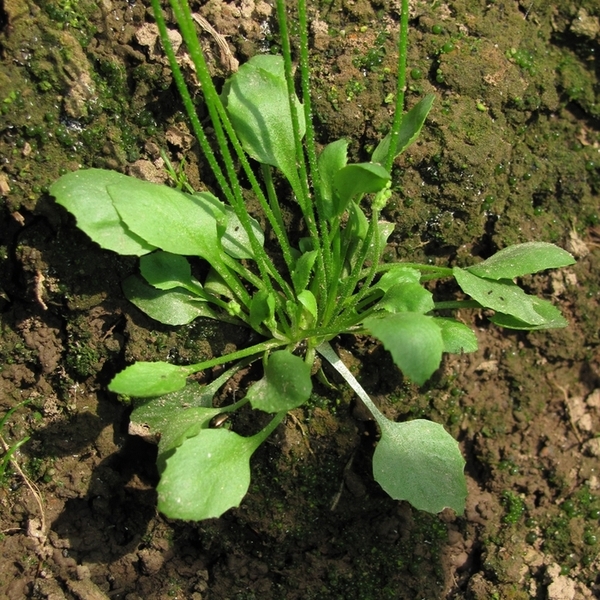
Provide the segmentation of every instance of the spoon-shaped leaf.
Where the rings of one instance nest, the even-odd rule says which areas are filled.
[[[478,276],[490,279],[512,279],[526,274],[538,272],[542,270],[563,267],[573,264],[575,260],[568,252],[552,244],[544,242],[529,242],[508,247],[498,252],[479,264],[468,268],[469,272]]]
[[[376,420],[381,429],[381,438],[377,445],[373,458],[373,477],[392,498],[410,502],[415,508],[433,513],[438,513],[448,506],[460,514],[463,514],[467,492],[463,470],[465,463],[456,441],[445,430],[441,425],[421,419],[400,423],[391,421],[382,416]]]
[[[218,320],[239,323],[239,321],[223,312],[217,311],[202,298],[195,295],[182,288],[171,289],[166,292],[147,285],[142,279],[132,274],[121,284],[126,298],[153,319],[169,325],[180,325],[187,324],[201,316]]]
[[[463,471],[465,462],[459,450],[457,442],[439,425],[425,420],[415,420],[403,423],[396,423],[386,418],[377,407],[353,375],[335,353],[326,341],[317,347],[317,351],[335,368],[361,399],[376,420],[381,430],[381,437],[376,448],[373,459],[373,468],[374,478],[392,498],[409,501],[416,508],[436,513],[447,507],[453,508],[458,513],[463,513],[467,490]]]
[[[272,413],[290,410],[299,406],[309,399],[312,389],[312,384],[310,374],[312,368],[302,359],[285,350],[281,350],[270,354],[264,370],[264,375],[262,379],[252,385],[248,391],[247,395],[253,408]]]
[[[440,365],[444,344],[440,328],[432,317],[412,312],[401,312],[401,313],[370,317],[363,322],[365,328],[375,337],[381,341],[386,349],[390,352],[395,363],[407,377],[420,385],[427,381]]]
[[[110,195],[107,190],[107,186],[128,181],[130,177],[113,171],[98,169],[88,169],[65,174],[50,186],[49,192],[56,198],[56,202],[64,207],[76,217],[78,227],[103,248],[111,250],[123,255],[135,255],[140,256],[151,251],[155,248],[129,229],[122,220],[114,206]]]
[[[403,116],[401,125],[394,152],[394,157],[396,157],[407,149],[417,138],[436,97],[432,94],[428,94]],[[385,162],[390,144],[390,135],[388,134],[380,142],[373,153],[372,158],[373,162],[382,164]]]
[[[533,303],[534,296],[527,295],[521,288],[509,280],[498,280],[486,279],[473,274],[469,271],[454,267],[453,274],[457,282],[463,291],[483,306],[514,317],[531,325],[542,325],[546,319],[535,310]]]
[[[158,494],[158,509],[168,517],[189,520],[200,520],[221,516],[226,510],[238,506],[247,492],[250,482],[250,457],[282,419],[285,413],[279,413],[267,427],[253,437],[245,438],[228,429],[202,429],[195,435],[186,439],[172,452],[159,457],[159,465],[165,465],[157,488]]]
[[[152,245],[174,254],[200,256],[211,262],[222,263],[219,255],[220,247],[217,231],[217,222],[213,211],[195,197],[165,186],[130,178],[119,183],[108,185],[107,190],[119,215],[129,229]]]
[[[224,94],[228,114],[245,151],[253,158],[261,163],[271,165],[280,169],[289,181],[297,197],[301,197],[301,188],[297,168],[292,120],[282,57],[270,55],[256,55],[240,67],[225,85]],[[294,97],[298,110],[298,115],[302,136],[305,130],[304,114],[300,102]]]
[[[166,465],[157,488],[158,496],[158,509],[168,517],[189,520],[199,520],[218,517],[230,508],[238,506],[247,492],[250,482],[250,458],[256,448],[254,438],[245,438],[228,429],[204,429],[193,437],[186,439],[166,460]]]
[[[187,377],[196,370],[189,367],[179,366],[164,362],[144,362],[140,361],[133,364],[116,375],[108,386],[109,390],[116,393],[137,397],[152,397],[174,392],[185,387]]]

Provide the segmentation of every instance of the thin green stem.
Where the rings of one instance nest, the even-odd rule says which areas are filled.
[[[261,287],[266,287],[275,295],[271,281],[271,276],[286,294],[291,290],[279,274],[254,233],[244,201],[240,185],[224,131],[230,139],[254,192],[278,238],[282,241],[282,249],[290,262],[289,242],[285,233],[278,225],[229,120],[221,100],[213,84],[199,43],[187,0],[170,0],[177,21],[200,80],[218,144],[225,164],[228,180],[223,175],[196,115],[194,106],[166,34],[166,28],[158,0],[152,0],[158,23],[162,22],[162,36],[165,47],[169,49],[168,53],[173,73],[178,73],[177,82],[178,88],[184,99],[184,105],[193,125],[193,129],[222,189],[240,221],[249,238],[260,274]],[[225,280],[227,275],[220,273]]]
[[[300,39],[300,61],[301,85],[306,127],[306,151],[309,165],[311,182],[315,194],[320,240],[327,240],[329,236],[329,224],[318,208],[322,206],[322,192],[321,179],[317,161],[315,132],[313,118],[310,79],[308,42],[308,22],[306,6],[306,0],[298,0],[298,8]],[[333,260],[330,246],[326,243],[322,245],[324,266],[326,275],[326,281],[330,286],[333,268]]]
[[[390,142],[384,166],[390,174],[392,166],[396,153],[397,144],[402,123],[404,107],[404,98],[406,83],[406,65],[408,41],[408,0],[401,0],[401,14],[399,38],[397,70],[398,68],[396,99],[394,117],[390,133]]]
[[[280,340],[271,339],[266,341],[235,352],[224,355],[205,361],[182,367],[183,371],[190,375],[223,364],[256,355],[256,359],[263,353],[270,350],[287,345],[289,340],[284,341]]]
[[[349,249],[350,236],[347,229],[340,228],[339,217],[334,217],[331,221],[331,229],[327,240],[327,244],[331,251],[333,265],[329,281],[329,287],[327,300],[321,316],[321,321],[325,326],[330,322],[338,306],[338,293],[343,272],[346,265],[346,259]]]
[[[220,187],[230,204],[232,204],[233,193],[228,183],[209,143],[202,126],[198,118],[194,104],[177,61],[169,38],[165,21],[162,12],[159,0],[151,0],[155,18],[165,53],[167,56],[173,77],[179,92],[194,133]]]
[[[236,190],[231,187],[230,182],[239,186],[239,182],[235,174],[231,175],[231,169],[228,169],[229,182],[225,177],[222,170],[217,161],[201,124],[197,116],[194,104],[178,64],[169,39],[165,22],[160,5],[159,0],[151,0],[157,24],[165,52],[169,61],[174,80],[179,91],[195,135],[205,155],[221,189],[232,207],[236,207]],[[213,267],[243,303],[247,294],[240,281],[222,264],[212,264]],[[192,25],[193,34],[190,36],[190,23],[185,23],[182,16],[182,21],[178,20],[184,39],[189,38],[197,39]],[[252,243],[260,248],[246,214],[246,225],[242,216],[238,215],[247,232]],[[170,0],[175,12],[178,0]],[[229,156],[229,162],[233,168],[233,162]],[[207,105],[211,103],[207,96]],[[225,162],[228,163],[224,155]]]
[[[261,279],[237,261],[228,256],[223,254],[221,258],[230,269],[241,276],[258,289],[263,289],[266,287]],[[285,305],[285,301],[280,294],[273,293],[273,297],[276,303],[276,310],[279,323],[284,331],[289,332],[289,324]],[[273,266],[273,275],[277,280],[281,282],[282,289],[289,297],[293,297],[293,291],[289,285],[280,275]],[[251,302],[250,295],[246,292],[243,296],[242,303],[249,309]]]
[[[355,267],[343,284],[337,304],[338,310],[337,315],[333,320],[333,325],[337,325],[345,319],[354,309],[358,300],[358,295],[352,296],[360,279],[363,272],[362,267],[367,259],[372,248],[377,249],[378,245],[379,229],[377,223],[379,212],[373,209],[369,227],[361,248]],[[373,258],[375,262],[374,266],[366,270],[366,276],[367,280],[372,279],[377,272],[376,268],[378,262],[379,256]]]
[[[449,277],[453,276],[452,268],[442,267],[431,265],[427,265],[419,263],[413,263],[396,262],[392,263],[386,263],[377,265],[376,270],[377,273],[381,273],[398,268],[411,268],[420,271],[422,274],[421,281],[425,281]],[[370,269],[363,269],[360,274],[359,281],[367,277]]]
[[[287,413],[287,411],[283,411],[276,414],[266,427],[252,437],[248,438],[248,442],[252,444],[256,448],[270,435],[283,420]]]
[[[271,166],[266,164],[261,164],[261,171],[267,194],[268,201],[274,216],[281,230],[285,232],[285,226],[279,203],[273,181],[271,169]],[[288,265],[288,259],[285,259],[289,270],[292,271],[292,265],[291,252]],[[287,242],[287,235],[286,237],[287,244],[289,247],[289,242]]]
[[[316,348],[317,352],[330,363],[333,368],[337,371],[364,403],[380,426],[385,423],[386,419],[373,402],[369,396],[350,371],[336,354],[328,342],[325,342]]]
[[[308,183],[308,177],[300,127],[299,117],[296,104],[296,95],[294,87],[290,40],[287,22],[287,14],[284,0],[277,0],[277,9],[286,81],[294,135],[295,152],[301,189],[296,192],[299,196],[297,199],[313,245],[313,249],[318,251],[316,262],[315,277],[319,294],[318,302],[321,303],[327,296],[328,292],[324,259],[323,240],[319,234],[316,223],[314,208]]]
[[[357,305],[371,290],[371,285],[377,273],[377,267],[381,258],[382,249],[381,248],[381,235],[378,222],[380,214],[378,210],[373,209],[372,215],[371,219],[374,233],[369,249],[372,253],[371,260],[371,267],[368,269],[366,278],[360,291],[350,305],[352,311]]]
[[[187,0],[171,0],[170,2],[192,60],[196,68],[198,78],[201,84],[209,114],[213,125],[218,146],[224,162],[229,184],[233,190],[233,194],[229,200],[245,230],[251,243],[254,255],[265,284],[269,286],[266,267],[264,263],[266,256],[252,228],[248,213],[245,207],[240,183],[235,168],[225,133],[228,124],[230,125],[221,100],[213,84],[196,31],[195,26]],[[255,192],[262,193],[258,183]]]

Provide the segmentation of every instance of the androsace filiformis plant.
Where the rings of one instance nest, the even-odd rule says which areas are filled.
[[[312,392],[311,371],[317,353],[334,367],[362,399],[379,426],[381,436],[373,457],[374,478],[389,495],[432,513],[450,507],[462,513],[466,495],[463,460],[456,442],[440,425],[421,419],[398,423],[385,418],[337,356],[329,342],[340,334],[367,334],[381,341],[406,378],[422,385],[439,367],[443,353],[472,352],[478,347],[474,333],[458,320],[438,316],[439,311],[467,307],[492,309],[494,324],[519,329],[564,327],[567,323],[550,302],[527,294],[513,281],[522,275],[572,264],[570,254],[548,243],[527,243],[507,248],[468,269],[404,263],[382,264],[381,257],[394,225],[380,217],[390,195],[393,160],[417,138],[435,99],[431,94],[403,114],[409,0],[402,0],[395,114],[389,131],[365,163],[347,163],[348,141],[340,139],[318,148],[312,118],[306,0],[298,0],[300,99],[296,95],[285,1],[276,0],[283,56],[257,55],[239,68],[219,93],[210,77],[187,0],[170,0],[170,6],[195,68],[211,123],[211,138],[201,124],[168,37],[165,19],[158,0],[151,3],[174,77],[195,134],[217,182],[216,194],[153,184],[110,171],[91,169],[67,174],[52,185],[51,194],[76,217],[78,226],[103,248],[140,257],[140,273],[124,281],[125,295],[148,315],[166,324],[182,325],[202,316],[254,329],[260,340],[252,346],[196,364],[181,365],[164,362],[137,362],[115,376],[108,389],[136,399],[132,420],[159,438],[159,509],[169,517],[198,520],[217,516],[240,503],[250,485],[249,457],[291,410],[306,403]],[[238,369],[262,359],[263,377],[248,387],[245,397],[230,405],[213,407],[213,396]],[[214,419],[246,405],[273,416],[267,427],[246,438],[230,429],[210,427]],[[453,277],[469,300],[435,302],[425,282]],[[260,216],[278,242],[280,257],[265,248],[263,231],[246,207],[242,177],[260,208]],[[197,373],[225,363],[231,365],[218,379],[204,386],[187,379]],[[282,205],[293,206],[302,220],[302,236],[287,230]],[[210,265],[203,282],[194,277],[187,257],[199,257]],[[286,180],[287,197],[280,198],[282,186],[274,183],[274,174]]]

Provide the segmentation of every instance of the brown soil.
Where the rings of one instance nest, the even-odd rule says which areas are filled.
[[[294,412],[253,459],[253,483],[242,505],[218,519],[199,523],[172,522],[156,513],[156,447],[127,434],[128,408],[105,390],[113,375],[132,360],[194,361],[247,344],[247,332],[206,321],[176,329],[151,321],[124,300],[119,283],[136,268],[135,261],[97,249],[44,191],[62,173],[83,166],[113,168],[151,179],[164,177],[159,149],[166,148],[175,164],[186,156],[185,172],[195,188],[210,184],[186,125],[167,69],[147,36],[151,15],[141,2],[70,0],[4,0],[0,9],[0,415],[25,400],[0,431],[6,449],[29,436],[8,466],[0,487],[0,598],[79,599],[396,599],[437,598],[570,600],[600,597],[598,538],[600,531],[600,219],[599,94],[600,10],[596,1],[558,2],[495,0],[412,3],[408,104],[433,91],[438,99],[421,137],[398,165],[396,192],[385,216],[398,224],[385,257],[463,265],[514,242],[545,240],[564,246],[579,259],[574,267],[527,279],[524,286],[558,304],[570,321],[568,329],[524,334],[499,330],[478,314],[461,315],[477,332],[481,349],[476,354],[448,359],[430,383],[420,389],[404,383],[384,351],[371,340],[339,339],[338,350],[388,416],[399,420],[423,416],[441,423],[459,440],[466,459],[469,494],[465,516],[422,514],[387,497],[372,479],[370,463],[376,431],[348,391],[317,388],[309,406]],[[398,15],[386,1],[337,0],[313,8],[315,115],[321,143],[346,136],[357,159],[380,138],[390,115]],[[198,10],[226,38],[239,61],[276,44],[270,7],[264,2],[210,0]],[[217,46],[204,40],[219,81],[227,69]],[[434,290],[439,297],[451,297],[457,290],[443,283]]]

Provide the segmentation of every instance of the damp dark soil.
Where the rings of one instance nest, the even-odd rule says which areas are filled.
[[[0,599],[162,599],[510,599],[571,600],[600,597],[600,305],[600,68],[600,8],[596,0],[459,0],[412,2],[407,104],[433,91],[437,100],[420,139],[396,165],[394,194],[385,216],[397,224],[385,260],[419,260],[451,265],[466,265],[512,243],[541,240],[560,244],[578,259],[573,267],[528,278],[523,285],[557,304],[569,319],[568,329],[527,333],[499,330],[477,313],[459,315],[478,332],[479,352],[446,360],[431,382],[421,388],[406,383],[374,340],[337,339],[337,348],[386,415],[399,421],[422,416],[443,424],[462,444],[469,490],[466,514],[425,515],[387,497],[372,479],[370,462],[377,431],[348,391],[317,388],[309,404],[293,413],[253,459],[253,482],[244,503],[218,519],[197,523],[170,521],[156,512],[156,447],[127,433],[128,407],[105,389],[112,376],[132,360],[195,361],[245,345],[247,332],[206,320],[176,329],[151,321],[124,299],[119,283],[137,268],[134,261],[98,249],[49,196],[46,189],[58,176],[81,166],[111,168],[152,180],[165,180],[162,148],[196,188],[211,186],[156,40],[150,9],[140,0],[3,0],[0,9],[0,416],[16,407],[1,429],[4,472],[0,489]],[[315,114],[320,143],[348,137],[353,157],[363,159],[386,131],[393,101],[398,17],[396,4],[385,0],[335,0],[311,6],[311,35]],[[208,34],[201,33],[217,81],[223,81],[235,60],[278,49],[272,6],[261,0],[211,1],[193,6],[227,41],[231,53],[222,53]],[[449,298],[456,290],[444,283],[433,292]]]

